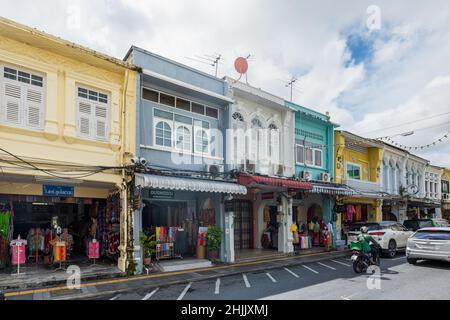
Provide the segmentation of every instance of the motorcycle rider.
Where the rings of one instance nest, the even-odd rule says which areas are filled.
[[[368,234],[368,226],[364,226],[360,228],[361,233],[358,236],[357,241],[361,242],[362,244],[363,253],[367,254],[372,258],[371,262],[375,264],[376,264],[377,257],[378,253],[377,249],[371,247],[371,243],[372,243],[377,247],[379,247],[378,241],[377,243],[372,236]]]

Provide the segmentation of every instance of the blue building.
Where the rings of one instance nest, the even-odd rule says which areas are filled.
[[[139,232],[144,231],[155,234],[161,245],[157,254],[159,258],[187,257],[196,255],[199,227],[217,225],[225,229],[224,208],[224,200],[234,194],[246,194],[246,187],[231,182],[225,178],[224,169],[226,128],[228,124],[228,109],[233,100],[227,96],[228,86],[226,81],[207,74],[137,47],[132,46],[124,59],[142,68],[142,72],[137,82],[137,146],[136,155],[147,160],[147,171],[135,175],[136,186],[141,190],[142,205],[135,213],[134,220],[135,258],[138,263],[138,271],[142,270],[142,254],[139,242]],[[224,242],[222,241],[221,258],[225,255]],[[177,247],[172,252],[172,246]]]
[[[294,199],[293,204],[293,215],[294,221],[299,225],[306,225],[313,220],[322,221],[326,224],[331,223],[335,236],[336,230],[334,209],[336,196],[345,196],[353,194],[353,191],[342,185],[334,183],[334,129],[339,126],[331,121],[329,116],[290,102],[286,101],[286,105],[295,109],[295,174],[298,178],[310,181],[313,185],[313,189],[307,192],[300,198]]]

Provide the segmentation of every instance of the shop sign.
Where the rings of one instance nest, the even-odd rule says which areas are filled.
[[[149,192],[149,198],[152,199],[174,199],[174,191],[170,190],[152,189]]]
[[[274,197],[274,193],[272,192],[268,192],[270,193],[263,193],[261,194],[261,198],[262,200],[273,199]]]
[[[234,201],[232,200],[228,200],[224,202],[225,212],[233,212],[234,210]]]
[[[43,185],[43,195],[45,196],[58,197],[73,197],[74,195],[74,188],[73,186],[69,186],[49,185]]]

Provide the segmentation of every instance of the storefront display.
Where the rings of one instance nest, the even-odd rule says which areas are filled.
[[[10,207],[9,203],[0,203],[0,270],[8,266],[10,261],[9,256],[9,243],[11,235],[11,222],[12,218],[11,213],[12,211]]]

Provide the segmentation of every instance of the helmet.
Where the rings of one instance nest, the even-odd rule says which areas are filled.
[[[368,227],[366,226],[364,226],[360,228],[361,233],[367,233],[368,231]]]

